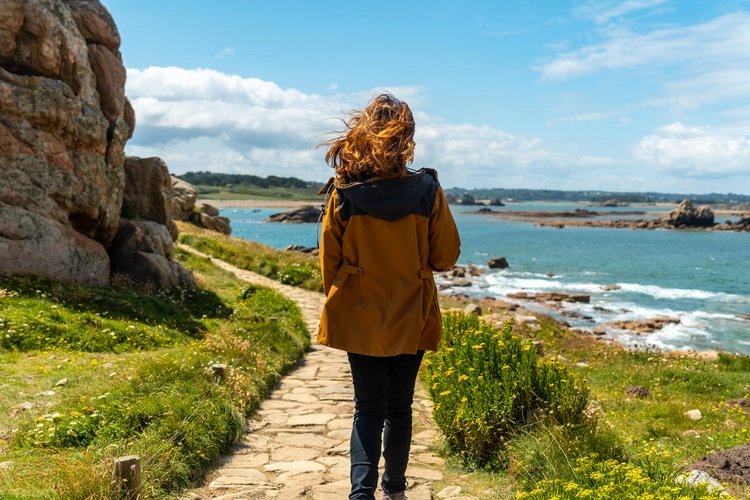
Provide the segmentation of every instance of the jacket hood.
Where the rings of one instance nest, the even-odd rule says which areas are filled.
[[[431,170],[423,169],[402,178],[374,178],[366,181],[341,184],[335,180],[335,185],[339,198],[340,211],[344,220],[353,215],[367,215],[387,221],[394,221],[413,213],[424,216],[429,218],[438,185],[436,174]]]

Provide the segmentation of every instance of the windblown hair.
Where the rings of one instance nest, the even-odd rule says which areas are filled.
[[[333,132],[337,136],[317,145],[329,147],[325,157],[327,163],[333,168],[339,179],[343,180],[360,179],[374,176],[391,177],[404,177],[407,165],[413,161],[415,144],[413,140],[415,128],[414,117],[408,105],[387,92],[374,97],[364,109],[351,111],[349,120],[345,122],[345,130]]]

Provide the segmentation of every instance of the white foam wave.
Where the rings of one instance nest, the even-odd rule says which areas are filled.
[[[645,285],[626,283],[618,283],[622,291],[649,295],[656,299],[664,299],[668,300],[683,299],[711,300],[722,301],[747,301],[747,297],[721,292],[712,292],[703,290],[670,288],[665,288],[654,285]]]

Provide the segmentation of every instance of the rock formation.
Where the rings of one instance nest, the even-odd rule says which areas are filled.
[[[274,214],[270,215],[267,222],[284,223],[313,223],[317,222],[321,214],[321,210],[313,206],[305,206],[300,208],[283,213]]]
[[[448,204],[457,204],[458,202],[458,200],[456,196],[450,193],[445,193],[446,200]]]
[[[37,273],[48,277],[94,285],[107,285],[111,271],[132,274],[138,281],[149,281],[159,286],[194,286],[193,275],[171,260],[176,227],[171,219],[171,182],[166,165],[159,159],[124,158],[124,146],[135,125],[135,113],[125,95],[126,73],[119,50],[120,35],[108,10],[97,0],[0,0],[0,199],[0,271]]]
[[[172,175],[171,180],[171,189],[169,192],[167,205],[171,207],[171,213],[170,217],[175,220],[189,221],[195,225],[227,235],[231,235],[231,230],[230,221],[227,217],[221,216],[219,210],[209,204],[203,203],[196,204],[198,192],[196,188],[190,184]]]
[[[505,206],[505,205],[501,200],[499,197],[496,197],[491,200],[489,204],[492,206]]]
[[[510,267],[505,257],[497,257],[499,258],[488,259],[487,263],[490,269],[502,269]]]
[[[173,241],[177,239],[178,229],[171,216],[173,204],[172,183],[167,166],[161,158],[149,158],[127,157],[124,164],[125,180],[121,217],[117,234],[108,251],[111,261],[111,272],[126,274],[141,282],[150,282],[159,287],[180,286],[195,286],[194,276],[173,260]]]
[[[694,207],[692,203],[689,199],[685,199],[678,207],[670,213],[665,222],[675,227],[712,227],[714,224],[714,214],[712,210],[706,206],[702,206],[698,208]]]
[[[167,227],[174,241],[177,237],[177,229],[172,219],[172,183],[168,168],[162,159],[155,157],[150,158],[126,157],[124,168],[126,176],[123,198],[121,216],[127,219],[141,219],[158,223]]]
[[[172,191],[171,208],[171,215],[172,219],[185,221],[189,220],[194,209],[198,193],[197,189],[190,184],[176,177],[171,176]]]
[[[474,197],[467,193],[465,193],[462,197],[461,201],[458,203],[461,205],[466,205],[470,206],[477,205],[477,203],[474,198]]]
[[[117,232],[124,180],[124,145],[131,133],[124,117],[125,100],[124,95],[125,73],[119,53],[119,35],[109,13],[97,0],[2,0],[0,6],[0,194],[0,271],[35,272],[49,277],[102,286],[108,282],[109,266],[106,250]]]
[[[111,257],[111,268],[113,273],[121,273],[130,275],[136,280],[142,282],[150,282],[159,287],[182,286],[195,287],[194,275],[172,260],[174,248],[172,238],[165,225],[145,220],[133,220],[121,219],[118,232],[109,249]]]
[[[230,220],[227,217],[221,216],[219,210],[212,206],[205,203],[199,203],[196,206],[194,211],[189,220],[193,223],[204,228],[227,235],[231,234]]]

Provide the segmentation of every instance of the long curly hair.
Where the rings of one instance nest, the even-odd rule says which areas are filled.
[[[409,106],[389,93],[383,93],[374,97],[363,110],[354,110],[349,113],[350,118],[345,123],[345,131],[329,132],[337,136],[318,144],[318,147],[328,147],[325,157],[326,161],[334,170],[339,179],[348,180],[366,178],[374,176],[391,177],[403,177],[407,171],[407,165],[413,161],[415,144],[413,140],[415,128],[414,118]]]

